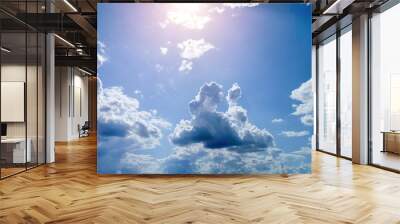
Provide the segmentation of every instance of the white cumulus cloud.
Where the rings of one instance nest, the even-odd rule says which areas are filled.
[[[293,107],[296,110],[291,115],[300,116],[301,122],[306,125],[310,125],[309,126],[313,125],[313,94],[312,85],[312,81],[311,79],[303,83],[297,88],[291,92],[290,98],[292,99],[301,102],[298,104],[294,104]]]
[[[237,101],[240,97],[241,99],[241,91],[240,86],[236,83],[234,83],[232,87],[229,89],[228,94],[226,98],[228,104],[233,106],[237,104]]]
[[[225,173],[236,174],[273,173],[309,173],[311,169],[310,165],[311,157],[309,148],[302,148],[290,154],[274,147],[273,135],[249,122],[247,110],[238,104],[242,93],[240,86],[236,83],[225,93],[222,86],[214,81],[203,85],[199,90],[196,96],[189,103],[189,108],[191,119],[180,121],[170,135],[170,139],[173,144],[172,153],[162,158],[158,158],[135,149],[153,148],[159,144],[164,129],[168,129],[170,125],[167,121],[157,116],[157,112],[152,110],[146,111],[140,109],[140,105],[138,100],[125,95],[121,87],[112,87],[103,89],[100,82],[99,87],[100,114],[99,121],[100,142],[99,159],[102,165],[98,173],[149,174],[221,174]],[[105,150],[114,151],[118,150],[118,154],[103,155]],[[218,110],[221,104],[228,105],[226,112]],[[109,145],[107,139],[114,139]]]
[[[114,150],[123,149],[129,151],[139,149],[148,149],[158,146],[163,135],[163,130],[168,128],[172,125],[162,118],[157,116],[150,111],[141,110],[139,100],[133,97],[128,96],[124,93],[123,88],[115,86],[114,87],[102,88],[101,82],[99,82],[98,99],[99,104],[98,113],[99,132],[101,137],[100,141],[103,146],[108,145],[117,145],[122,148],[113,147],[105,150]]]
[[[228,97],[225,99],[222,86],[215,82],[211,82],[203,85],[196,96],[189,104],[189,110],[192,116],[192,120],[182,120],[178,123],[170,137],[173,144],[180,146],[185,146],[200,143],[206,148],[213,149],[224,148],[235,151],[246,152],[259,151],[274,146],[273,136],[269,132],[264,129],[260,129],[248,121],[248,117],[246,109],[237,105],[237,100],[241,95],[241,91],[238,84],[234,84],[228,92]],[[218,112],[218,106],[225,100],[229,105],[227,112]]]

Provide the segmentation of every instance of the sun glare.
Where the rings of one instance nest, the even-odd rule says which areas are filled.
[[[188,13],[192,13],[199,12],[200,10],[205,8],[205,6],[204,4],[196,3],[180,3],[178,4],[173,4],[172,6],[172,10],[177,11]]]
[[[174,4],[168,9],[167,16],[167,20],[161,26],[165,26],[169,23],[173,23],[177,25],[181,25],[187,28],[192,29],[203,29],[206,23],[207,23],[212,19],[206,15],[202,15],[201,13],[205,7],[207,6],[203,4],[189,3],[185,3],[183,4]]]

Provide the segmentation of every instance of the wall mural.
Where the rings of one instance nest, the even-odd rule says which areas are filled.
[[[306,4],[259,4],[255,3],[195,4],[156,4],[144,3],[138,4],[127,3],[123,4],[98,4],[98,71],[99,75],[98,100],[98,173],[103,174],[243,174],[310,173],[312,128],[313,122],[313,100],[311,76],[311,7]]]

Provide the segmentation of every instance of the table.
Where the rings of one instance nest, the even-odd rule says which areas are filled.
[[[384,131],[380,133],[383,133],[383,148],[382,152],[389,152],[393,153],[400,154],[400,131]]]
[[[31,162],[31,156],[32,158],[31,149],[31,140],[30,138],[24,139],[26,138],[6,138],[1,140],[2,159],[4,159],[9,163],[19,164],[22,163]],[[25,152],[25,148],[26,142],[28,143]]]

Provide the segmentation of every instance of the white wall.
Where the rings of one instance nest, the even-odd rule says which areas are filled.
[[[83,125],[85,121],[88,121],[88,80],[87,76],[75,75],[74,79],[75,93],[74,91],[75,97],[74,95],[75,104],[74,109],[75,111],[74,115],[75,115],[72,120],[72,127],[74,127],[72,130],[72,134],[73,136],[77,136],[79,135],[78,130],[77,128],[78,124]]]
[[[1,68],[1,81],[5,82],[12,81],[25,82],[26,69],[25,65],[11,64],[7,64],[9,65],[2,65]],[[8,137],[24,137],[25,135],[25,122],[8,122],[7,125],[7,133]],[[7,110],[7,108],[1,108],[1,110]],[[28,67],[28,71],[32,68]]]
[[[30,74],[36,74],[36,67],[32,66],[28,66],[15,64],[6,64],[1,66],[1,82],[22,82],[26,83],[26,71],[29,74],[28,79],[29,85],[33,85],[36,86],[36,80],[31,80]],[[31,106],[30,110],[27,109],[28,115],[27,113],[28,125],[28,138],[30,133],[29,130],[36,130],[36,113],[32,113],[32,106],[36,112],[36,88],[27,88],[27,106]],[[7,122],[7,131],[8,137],[25,137],[25,130],[26,122]],[[0,108],[3,110],[8,110],[8,108]],[[34,124],[30,123],[34,121]],[[30,103],[34,102],[34,104]],[[24,108],[21,109],[24,110]]]
[[[55,141],[69,141],[79,138],[78,125],[83,125],[88,119],[88,78],[76,68],[66,67],[57,67],[56,69],[55,114]]]

